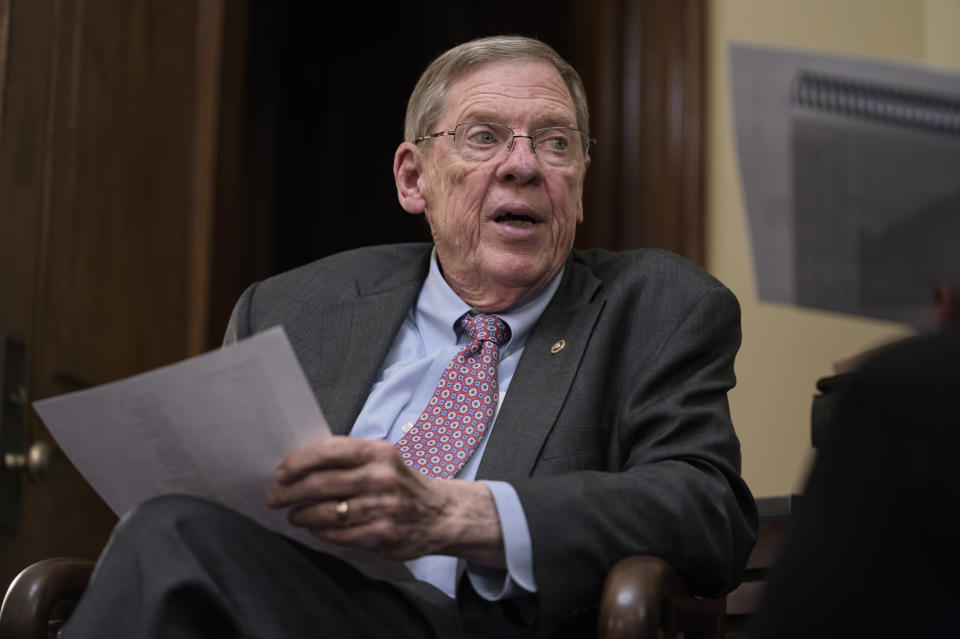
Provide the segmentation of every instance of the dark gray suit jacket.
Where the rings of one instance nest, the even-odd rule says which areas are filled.
[[[641,250],[626,253],[592,250],[570,254],[560,288],[531,333],[478,469],[478,479],[508,480],[518,493],[531,529],[539,625],[546,632],[574,609],[596,605],[605,574],[618,559],[633,553],[654,553],[672,563],[693,593],[716,596],[737,585],[755,537],[757,521],[753,499],[740,477],[740,447],[730,421],[726,393],[735,383],[733,363],[740,341],[739,304],[721,283],[683,259],[661,251]],[[282,323],[334,433],[347,434],[359,413],[404,318],[415,301],[428,269],[431,245],[409,244],[363,248],[331,256],[249,287],[236,305],[227,333],[227,342]],[[552,346],[562,339],[566,346],[554,354]]]

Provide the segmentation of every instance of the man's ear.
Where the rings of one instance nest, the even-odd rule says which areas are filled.
[[[423,160],[420,149],[411,142],[402,142],[395,153],[394,166],[394,173],[399,202],[404,210],[412,214],[418,214],[423,213],[426,207],[426,200],[420,186],[420,179],[423,168]]]

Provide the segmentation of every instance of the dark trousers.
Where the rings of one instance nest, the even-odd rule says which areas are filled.
[[[753,638],[848,637],[935,637],[960,635],[960,616],[956,613],[960,592],[960,473],[956,470],[960,451],[960,333],[913,338],[888,348],[867,362],[853,377],[839,399],[835,421],[819,449],[804,494],[771,577],[751,634]]]
[[[98,564],[89,587],[68,623],[67,637],[135,637],[139,638],[246,637],[268,638],[377,637],[419,638],[531,636],[530,625],[510,617],[510,605],[484,603],[471,591],[458,603],[427,583],[395,584],[370,580],[346,563],[280,536],[227,509],[199,499],[173,496],[155,499],[140,506],[119,523]]]

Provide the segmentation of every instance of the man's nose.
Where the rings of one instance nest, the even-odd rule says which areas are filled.
[[[537,179],[542,175],[542,168],[534,151],[532,136],[515,135],[510,146],[506,148],[507,156],[498,167],[498,176],[501,180],[514,179],[525,182]]]

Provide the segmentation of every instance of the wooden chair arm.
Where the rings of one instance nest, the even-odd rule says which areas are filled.
[[[672,638],[680,636],[681,631],[686,636],[720,637],[723,620],[723,599],[701,599],[690,596],[673,568],[661,558],[650,555],[637,555],[625,558],[616,564],[607,577],[601,597],[597,639],[621,639]]]
[[[67,601],[76,602],[88,583],[95,562],[85,559],[60,557],[43,560],[27,567],[15,578],[8,589],[0,610],[0,639],[48,639],[52,629],[50,621],[56,617],[57,605]]]
[[[597,639],[614,639],[675,638],[681,632],[709,637],[719,636],[723,615],[723,600],[693,598],[687,593],[679,577],[668,563],[656,556],[638,555],[626,558],[617,563],[608,575],[601,598]],[[94,561],[75,558],[52,558],[33,564],[22,571],[10,585],[0,609],[0,639],[46,639],[51,635],[51,619],[55,618],[58,602],[78,600],[88,582],[94,566]]]

